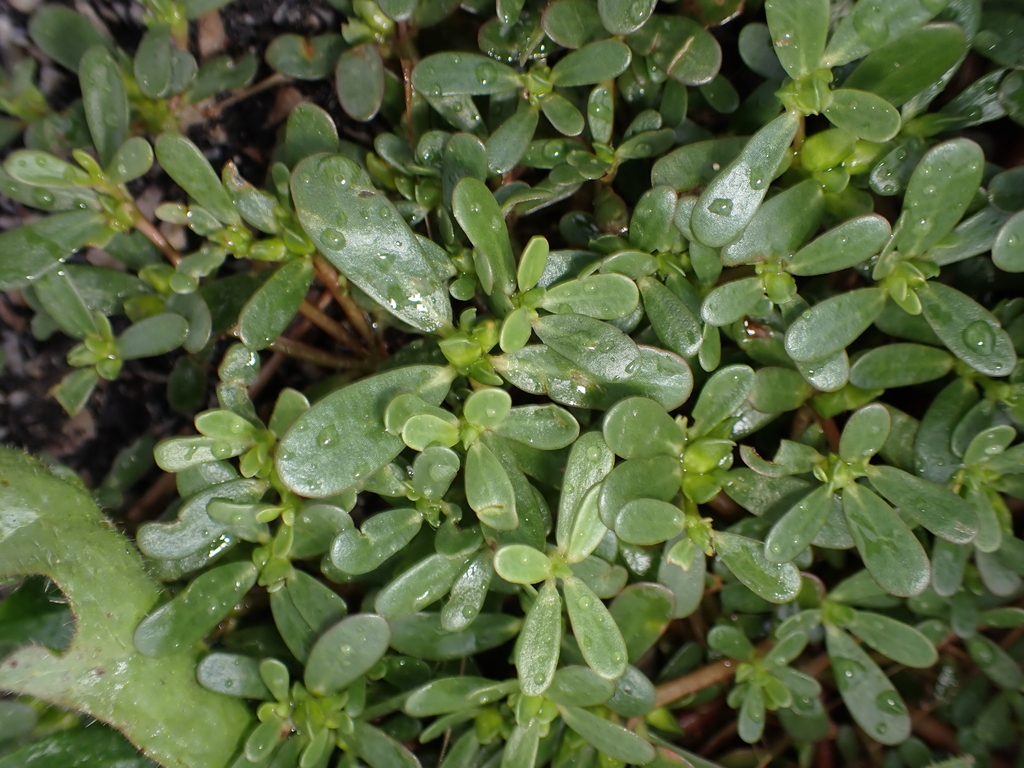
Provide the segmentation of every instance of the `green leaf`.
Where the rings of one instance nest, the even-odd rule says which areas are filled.
[[[494,173],[502,174],[511,171],[520,161],[528,148],[536,130],[539,117],[538,110],[525,101],[521,101],[515,113],[503,122],[491,135],[486,143],[489,170]]]
[[[197,668],[197,679],[202,686],[214,692],[247,699],[270,700],[272,695],[260,676],[258,659],[247,656],[230,653],[216,652],[206,656]]]
[[[914,668],[927,668],[933,666],[938,660],[938,654],[932,642],[918,630],[900,621],[878,613],[871,612],[853,611],[851,618],[843,622],[845,627],[872,648],[898,663]]]
[[[460,572],[464,560],[434,553],[402,573],[377,594],[374,604],[375,610],[390,621],[396,618],[410,615],[436,602],[450,590]]]
[[[826,485],[820,485],[791,508],[784,515],[772,528],[765,540],[764,554],[767,561],[775,563],[786,563],[792,561],[810,545],[824,525],[832,509],[833,499],[832,489]]]
[[[721,168],[734,160],[748,141],[743,137],[723,137],[684,145],[658,159],[653,166],[651,176],[653,185],[669,185],[681,192],[686,192],[698,186],[705,186],[713,180]]]
[[[136,51],[133,63],[133,74],[141,92],[147,97],[153,99],[166,98],[171,92],[173,68],[172,57],[174,49],[169,26],[164,25],[149,27],[143,36]]]
[[[576,49],[597,38],[604,36],[604,28],[594,3],[589,0],[556,0],[545,8],[542,19],[543,30],[550,38],[565,48]]]
[[[888,501],[936,535],[953,543],[964,544],[973,540],[978,531],[978,521],[974,510],[959,496],[944,487],[912,475],[893,467],[874,466],[869,468],[869,478],[872,484]]]
[[[561,601],[553,580],[548,580],[542,587],[535,601],[527,613],[517,640],[515,659],[521,690],[526,696],[539,696],[551,685],[558,662],[562,632]]]
[[[675,612],[676,604],[673,592],[663,585],[644,582],[631,585],[620,592],[611,603],[609,610],[623,636],[628,657],[631,662],[635,663],[662,638]],[[631,675],[628,666],[623,676]]]
[[[101,165],[108,165],[116,151],[128,137],[129,111],[128,99],[121,70],[106,45],[95,45],[82,56],[79,66],[79,75],[86,118]]]
[[[601,432],[587,432],[580,436],[573,445],[566,463],[557,517],[556,541],[561,549],[576,549],[578,554],[582,539],[589,540],[587,533],[596,529],[595,523],[577,520],[581,516],[591,517],[592,509],[588,514],[583,511],[583,498],[608,475],[614,464],[614,455],[605,443]]]
[[[35,186],[60,187],[71,187],[89,184],[89,175],[80,168],[43,151],[27,149],[13,151],[4,162],[4,168],[11,177],[18,181]]]
[[[808,179],[773,197],[758,209],[740,237],[722,249],[721,258],[726,267],[761,259],[771,255],[787,255],[792,253],[804,243],[818,228],[824,209],[824,198],[821,185],[813,179]]]
[[[104,217],[92,211],[80,210],[54,214],[0,234],[0,253],[5,254],[0,261],[0,289],[6,290],[25,288],[31,281],[56,268],[76,250],[106,231]]]
[[[598,0],[598,12],[606,30],[613,35],[623,35],[635,31],[645,24],[652,14],[656,4],[656,0]]]
[[[769,123],[754,134],[737,157],[711,182],[698,199],[693,211],[691,222],[694,235],[704,244],[714,247],[723,246],[735,239],[750,221],[763,200],[770,183],[775,176],[796,133],[798,121],[794,113],[785,113]]]
[[[37,698],[107,721],[127,735],[137,746],[166,765],[184,768],[190,765],[226,766],[253,719],[243,704],[205,692],[194,679],[197,651],[191,647],[155,661],[136,653],[131,638],[137,624],[159,600],[159,590],[126,540],[107,524],[86,492],[53,476],[42,464],[13,449],[1,448],[0,471],[7,482],[0,485],[0,508],[6,536],[0,542],[0,579],[31,573],[45,574],[61,586],[77,619],[77,630],[70,648],[58,656],[40,645],[28,646],[5,659],[0,672],[0,690]],[[196,710],[205,713],[201,721],[193,723]],[[97,667],[111,672],[103,676],[95,675]],[[86,570],[78,566],[84,561],[90,564]]]
[[[158,768],[158,764],[139,753],[135,747],[116,732],[101,725],[90,724],[86,726],[81,725],[52,733],[23,745],[12,744],[0,759],[0,768],[63,768],[73,765],[77,768],[107,768],[115,765],[119,768]]]
[[[891,420],[889,412],[882,404],[874,403],[858,410],[851,415],[843,429],[838,452],[841,459],[848,463],[866,462],[883,448],[891,429]]]
[[[188,330],[188,322],[182,316],[172,313],[162,313],[147,318],[130,326],[117,339],[118,353],[121,359],[127,360],[145,357],[150,357],[168,353],[179,346],[185,341]]]
[[[1000,269],[1009,272],[1024,272],[1024,210],[1017,213],[1006,222],[1000,229],[991,247],[993,263]]]
[[[937,335],[951,352],[977,371],[990,376],[1005,376],[1010,374],[1017,362],[1017,357],[1010,337],[993,316],[979,304],[956,289],[934,281],[929,281],[926,286],[916,291],[922,306],[923,315]]]
[[[915,471],[922,477],[936,483],[946,483],[960,465],[960,457],[953,453],[951,443],[953,431],[961,419],[978,401],[978,394],[972,380],[957,377],[933,399],[922,420],[915,439],[914,450]]]
[[[842,490],[843,508],[847,523],[867,570],[878,584],[890,594],[907,597],[919,594],[927,586],[930,574],[928,559],[920,543],[907,526],[886,503],[867,487],[853,482]]]
[[[381,659],[389,646],[391,632],[388,623],[379,615],[362,613],[344,619],[327,631],[314,645],[305,666],[305,685],[311,692],[326,695],[334,694],[346,688]]]
[[[166,173],[205,209],[224,224],[240,224],[240,218],[220,180],[208,161],[196,145],[183,136],[165,133],[158,137],[155,146],[157,160]]]
[[[910,717],[899,693],[882,671],[849,635],[836,627],[825,625],[825,639],[832,665],[832,672],[841,696],[854,719],[873,739],[884,744],[897,745],[910,735]]]
[[[323,255],[348,278],[389,312],[417,329],[428,333],[447,329],[451,323],[451,307],[444,284],[447,276],[444,265],[431,263],[415,235],[386,196],[378,191],[367,172],[352,160],[341,155],[318,155],[299,162],[292,175],[291,190],[300,223]]]
[[[917,29],[942,10],[943,6],[937,3],[930,3],[925,0],[892,0],[885,3],[866,3],[855,5],[847,15],[841,19],[834,32],[827,48],[823,66],[836,67],[863,57],[873,50],[887,43],[892,42]]]
[[[262,349],[275,340],[294,318],[311,285],[314,274],[312,261],[308,259],[298,259],[282,266],[256,291],[243,308],[238,321],[238,335],[242,342],[252,349]]]
[[[494,568],[498,575],[510,583],[519,584],[533,584],[545,580],[551,576],[551,564],[547,557],[544,553],[526,545],[514,544],[498,549],[494,554]]]
[[[33,41],[48,56],[59,64],[74,72],[78,70],[80,61],[86,52],[94,46],[101,45],[110,49],[112,45],[85,16],[68,7],[49,3],[40,8],[29,20],[29,33]]]
[[[654,277],[642,277],[637,282],[643,297],[644,309],[653,329],[661,342],[669,349],[685,357],[691,357],[695,355],[700,346],[702,337],[700,324],[688,307],[671,291]]]
[[[693,422],[692,431],[695,436],[705,436],[731,415],[737,411],[747,397],[754,383],[754,371],[747,365],[731,365],[718,370],[708,379],[703,388],[692,413]]]
[[[716,531],[713,535],[713,542],[717,553],[728,568],[741,582],[757,595],[769,602],[781,604],[791,601],[800,590],[801,581],[798,569],[791,563],[771,563],[764,556],[764,545],[757,541],[737,534]]]
[[[570,87],[594,84],[613,79],[626,70],[631,60],[631,51],[625,43],[614,39],[591,42],[566,55],[553,68],[550,75],[551,83],[557,87]]]
[[[844,82],[843,87],[871,92],[898,107],[940,80],[945,73],[959,62],[967,46],[966,34],[960,26],[952,23],[935,23],[911,32],[875,50],[865,58]]]
[[[615,531],[620,540],[632,544],[645,546],[659,544],[673,538],[681,533],[686,526],[684,513],[675,505],[654,499],[640,498],[628,502],[621,509],[615,519]]]
[[[385,72],[380,53],[376,44],[366,43],[345,51],[338,56],[335,71],[335,82],[339,101],[345,113],[355,120],[364,122],[372,119],[380,109],[385,95]]]
[[[866,330],[881,312],[885,304],[886,290],[879,288],[865,288],[842,293],[825,300],[804,312],[787,330],[785,342],[786,350],[792,359],[801,362],[820,360],[843,350]]]
[[[680,456],[686,440],[681,429],[660,404],[648,398],[634,397],[621,400],[607,412],[604,420],[603,431],[605,442],[616,454],[626,459],[645,458],[661,455]]]
[[[850,368],[850,383],[863,389],[890,388],[916,385],[944,377],[953,367],[955,361],[952,356],[943,350],[919,344],[895,343],[873,348],[857,359]]]
[[[579,434],[579,424],[569,411],[550,404],[548,405],[522,406],[512,409],[507,416],[494,430],[499,436],[542,450],[556,450],[567,447],[575,441]]]
[[[711,82],[718,74],[722,61],[722,51],[717,39],[698,22],[691,18],[679,15],[660,14],[654,16],[641,28],[629,36],[628,43],[637,56],[647,56],[652,64],[677,82],[689,86],[698,86]]]
[[[146,657],[161,657],[196,643],[219,624],[256,582],[258,571],[252,563],[240,562],[216,567],[192,580],[187,587],[170,601],[145,617],[139,624],[134,633],[135,648]]]
[[[754,382],[749,394],[749,401],[755,409],[764,413],[781,413],[797,409],[803,404],[812,393],[812,389],[798,372],[787,368],[767,366],[758,369],[755,373]]]
[[[144,175],[153,166],[154,156],[152,147],[146,139],[136,136],[128,139],[115,151],[110,161],[107,171],[112,183],[119,184],[131,181]]]
[[[819,69],[828,34],[830,18],[830,3],[826,0],[767,0],[765,7],[768,27],[774,40],[775,51],[782,65],[791,78],[798,80]]]
[[[641,737],[623,727],[581,708],[560,706],[559,711],[566,724],[600,752],[628,764],[643,765],[654,761],[657,755],[653,746]]]
[[[534,321],[534,331],[547,346],[600,380],[615,382],[624,380],[637,370],[639,351],[633,341],[625,334],[610,324],[580,315],[566,314],[541,317]]]
[[[889,141],[899,132],[901,125],[901,116],[894,106],[883,98],[867,91],[845,88],[832,90],[832,101],[822,112],[833,125],[863,140],[875,142]]]
[[[414,509],[393,509],[380,512],[368,518],[363,524],[361,530],[350,528],[340,533],[334,540],[330,549],[331,562],[343,572],[356,575],[373,571],[392,555],[402,550],[420,530],[422,522],[422,514]]]
[[[760,277],[750,277],[731,281],[717,286],[705,298],[701,307],[701,317],[706,323],[716,326],[726,326],[738,321],[751,312],[765,297],[763,284]]]
[[[447,393],[453,374],[452,370],[433,366],[411,366],[387,371],[341,389],[324,398],[299,417],[280,442],[276,457],[277,472],[287,487],[300,495],[316,498],[328,497],[363,482],[395,458],[405,448],[401,438],[390,434],[384,429],[383,416],[388,404],[399,394],[415,394],[432,405],[438,405]]]
[[[467,502],[483,523],[498,530],[514,530],[519,522],[516,510],[516,501],[512,483],[498,459],[486,445],[478,441],[473,444],[467,453],[465,481]]]
[[[466,629],[454,632],[446,631],[441,624],[441,616],[437,613],[419,613],[392,619],[392,648],[403,654],[430,661],[447,661],[461,659],[500,646],[518,635],[522,622],[519,618],[497,613],[486,613],[478,615]]]
[[[653,253],[663,248],[670,231],[674,214],[677,204],[677,194],[667,184],[654,187],[643,194],[637,202],[630,220],[629,234],[630,242],[638,251]],[[649,132],[644,132],[634,138],[645,136]]]
[[[500,93],[519,88],[520,76],[510,67],[480,54],[461,52],[443,52],[426,57],[417,64],[412,75],[413,88],[428,97],[440,97],[458,95],[486,95]]]
[[[625,276],[614,274],[597,274],[559,284],[547,290],[539,306],[550,311],[562,314],[573,313],[603,320],[617,319],[627,317],[637,308],[639,301],[639,292],[634,282]]]
[[[499,205],[485,184],[476,178],[466,177],[457,184],[452,195],[452,207],[455,217],[482,258],[475,260],[481,285],[489,296],[496,290],[510,296],[516,289],[516,267],[506,224]]]
[[[965,640],[965,644],[972,660],[979,666],[987,677],[1000,687],[1012,690],[1017,689],[1024,683],[1024,675],[1021,671],[1020,666],[1004,649],[987,637],[979,634]]]
[[[303,80],[318,80],[328,76],[346,45],[341,35],[330,33],[307,38],[292,33],[277,36],[266,49],[265,56],[268,64],[276,71],[287,76]],[[364,69],[359,73],[363,78],[367,77],[368,71]],[[350,71],[344,75],[352,75]]]
[[[980,147],[969,139],[954,139],[935,146],[927,152],[915,169],[908,184],[904,202],[904,209],[895,236],[895,247],[903,254],[910,256],[921,254],[936,244],[954,228],[973,198],[981,181],[984,165],[984,156]]]
[[[627,661],[627,648],[617,625],[605,605],[581,579],[573,576],[563,579],[563,589],[570,621],[584,658],[591,669],[605,679],[614,680],[624,673]]]
[[[556,93],[551,93],[541,101],[541,109],[553,128],[564,136],[577,136],[584,130],[585,122],[583,115],[571,101]],[[569,169],[571,175],[576,173],[568,165],[561,167]]]
[[[764,690],[761,686],[751,685],[748,689],[741,705],[738,717],[738,733],[743,740],[749,743],[756,743],[762,737],[766,714],[764,698]]]

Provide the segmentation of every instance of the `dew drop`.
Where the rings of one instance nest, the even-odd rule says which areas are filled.
[[[749,175],[749,182],[751,187],[756,190],[763,189],[766,185],[764,173],[758,168],[751,168]]]
[[[728,216],[731,214],[733,207],[733,201],[725,198],[715,198],[708,207],[707,210],[715,215],[724,216]]]
[[[888,714],[901,715],[906,714],[906,710],[903,704],[894,692],[888,691],[884,691],[876,697],[875,703],[879,710]]]
[[[332,228],[328,228],[322,231],[322,239],[330,248],[339,249],[345,247],[345,238],[341,231]]]
[[[995,335],[990,325],[983,320],[976,320],[968,325],[963,331],[962,338],[965,344],[972,350],[984,356],[993,354],[995,343]]]
[[[339,436],[337,428],[333,425],[328,425],[319,432],[317,436],[317,442],[323,446],[327,446],[337,440]]]

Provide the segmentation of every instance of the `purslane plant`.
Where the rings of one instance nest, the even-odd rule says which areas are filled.
[[[67,596],[78,630],[65,656],[50,653],[71,640],[25,620],[52,592],[28,578],[0,606],[14,625],[0,686],[21,698],[0,700],[0,768],[46,750],[131,749],[57,720],[52,704],[106,721],[161,765],[249,768],[705,765],[685,718],[711,700],[735,710],[735,735],[752,747],[728,764],[809,765],[822,740],[855,761],[859,732],[878,764],[917,768],[963,752],[984,761],[1020,743],[1024,714],[1021,504],[1024,500],[1024,297],[1024,174],[995,165],[978,125],[1024,117],[1018,5],[978,0],[766,0],[763,8],[605,0],[530,1],[335,0],[341,33],[278,36],[264,54],[275,73],[257,87],[333,78],[341,113],[374,126],[371,147],[313,102],[290,111],[261,184],[230,162],[218,171],[188,135],[189,107],[228,90],[239,100],[258,69],[252,55],[198,64],[188,51],[188,21],[224,3],[150,0],[135,55],[120,50],[67,7],[43,6],[28,26],[37,48],[78,77],[82,100],[54,113],[23,61],[0,80],[0,141],[11,146],[0,172],[0,192],[41,214],[0,236],[0,285],[32,310],[32,333],[77,338],[55,398],[73,416],[132,360],[173,354],[167,399],[196,429],[130,447],[95,491],[8,448],[0,452],[0,577],[48,575]],[[134,532],[134,547],[106,528],[96,505],[115,512],[146,471],[150,452],[181,497]],[[134,195],[158,165],[178,189],[147,218]],[[290,357],[332,372],[298,389],[272,386],[276,369]],[[189,701],[204,728],[157,722]],[[444,30],[468,25],[477,36],[448,49]],[[78,254],[102,248],[121,268],[94,266]]]

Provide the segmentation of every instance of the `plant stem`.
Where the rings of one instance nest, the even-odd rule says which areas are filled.
[[[354,367],[359,361],[341,357],[301,342],[294,341],[285,337],[279,337],[267,347],[276,352],[280,352],[290,357],[312,363],[323,367],[335,369],[345,369]]]

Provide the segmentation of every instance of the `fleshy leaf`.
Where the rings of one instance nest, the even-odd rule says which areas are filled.
[[[342,155],[317,155],[301,161],[292,174],[291,189],[300,223],[323,255],[348,278],[396,317],[424,332],[442,331],[451,325],[451,306],[444,283],[448,274],[443,265],[433,263],[391,201],[375,187],[368,173],[352,160]]]

